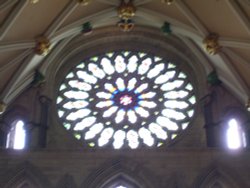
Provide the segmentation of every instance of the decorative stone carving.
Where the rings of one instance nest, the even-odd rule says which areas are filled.
[[[43,36],[38,38],[37,37],[37,41],[35,49],[36,54],[40,55],[45,56],[50,52],[51,43],[50,43],[49,39]]]
[[[217,34],[213,33],[209,34],[203,41],[203,45],[204,49],[208,54],[213,55],[217,54],[221,48],[218,41],[219,36]]]

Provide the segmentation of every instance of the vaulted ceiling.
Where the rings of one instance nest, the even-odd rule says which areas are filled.
[[[40,69],[48,57],[53,55],[53,48],[57,48],[57,44],[62,41],[66,41],[81,33],[83,24],[89,22],[93,25],[93,30],[108,26],[115,26],[119,19],[117,12],[117,8],[120,4],[120,0],[90,0],[89,4],[84,6],[77,0],[0,0],[0,91],[0,102],[8,104],[26,88],[32,81],[36,70]],[[208,75],[212,70],[216,70],[221,81],[240,99],[242,103],[246,102],[250,96],[250,0],[176,0],[169,5],[161,0],[133,0],[137,10],[133,19],[137,26],[157,28],[160,32],[160,29],[165,22],[169,23],[171,32],[185,43],[200,60]],[[214,55],[209,55],[203,48],[203,40],[211,33],[216,33],[218,36],[219,51]],[[45,36],[51,43],[51,52],[46,56],[42,56],[36,53],[34,49],[37,44],[37,36]]]

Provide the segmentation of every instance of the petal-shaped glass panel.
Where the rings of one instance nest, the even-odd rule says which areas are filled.
[[[180,90],[182,91],[174,91],[166,92],[164,95],[165,98],[172,99],[176,99],[181,98],[181,99],[186,97],[189,93],[186,91]]]
[[[163,63],[155,65],[155,67],[148,72],[147,76],[150,80],[151,79],[159,75],[161,71],[163,71],[165,67],[165,65],[166,64]]]
[[[100,92],[96,93],[97,97],[104,99],[111,99],[112,98],[112,94],[104,92]]]
[[[96,77],[100,79],[103,79],[105,76],[105,74],[103,70],[99,68],[96,64],[90,63],[88,66],[88,70]]]
[[[161,75],[159,75],[155,80],[155,84],[161,84],[166,83],[169,79],[167,75],[165,74]]]
[[[129,80],[127,88],[129,92],[130,91],[135,88],[135,86],[137,82],[136,78],[133,78]]]
[[[136,131],[132,130],[130,130],[129,132],[128,130],[127,136],[128,146],[129,144],[130,148],[135,149],[139,146],[139,142],[138,137],[139,137]]]
[[[138,74],[142,75],[146,73],[149,69],[151,64],[152,64],[152,60],[149,58],[145,58],[147,59],[143,60],[141,64],[139,65],[138,70]]]
[[[115,149],[119,149],[124,145],[124,141],[126,136],[126,133],[124,131],[120,130],[119,130],[117,131],[116,131],[113,137],[114,139],[113,146]]]
[[[117,87],[120,91],[124,91],[126,87],[125,88],[124,80],[121,78],[117,78],[116,83]]]
[[[68,91],[64,93],[64,97],[65,96],[68,98],[81,100],[82,99],[87,99],[89,96],[89,94],[85,92],[75,91]]]
[[[143,127],[143,128],[140,129],[138,133],[139,133],[139,135],[143,140],[143,141],[146,145],[151,146],[154,144],[154,139],[151,135],[150,131],[147,129]]]
[[[79,110],[75,111],[77,112],[71,112],[66,118],[67,120],[76,121],[74,120],[79,119],[87,116],[92,112],[88,109],[81,109]]]
[[[115,66],[116,72],[121,73],[125,71],[126,67],[126,63],[124,62],[124,58],[123,57],[119,55],[119,57],[118,55],[115,59]]]
[[[127,113],[128,118],[129,122],[133,124],[136,123],[137,119],[137,116],[133,110],[129,110]]]
[[[163,130],[161,126],[155,123],[151,123],[149,126],[149,130],[154,134],[158,137],[157,138],[164,140],[166,140],[168,136],[167,135],[166,131]]]
[[[115,103],[111,100],[106,100],[108,101],[101,101],[96,104],[96,107],[101,108],[108,107],[114,104]]]
[[[102,67],[106,74],[111,75],[115,72],[115,69],[111,63],[109,59],[105,58],[104,57],[101,61],[101,63]]]
[[[189,105],[187,102],[175,100],[168,100],[164,103],[165,107],[170,108],[184,109],[188,107]]]
[[[100,138],[98,140],[98,144],[100,147],[106,145],[109,141],[113,135],[114,133],[114,129],[112,128],[105,128],[102,132]]]
[[[89,130],[89,131],[86,132],[85,137],[86,140],[93,139],[96,135],[100,133],[104,127],[103,123],[97,123],[93,125],[92,126]]]
[[[86,91],[90,91],[92,88],[93,87],[89,84],[84,82],[81,82],[76,80],[72,80],[68,82],[69,84],[72,88],[76,88],[80,90]]]
[[[176,80],[172,82],[168,82],[162,85],[161,88],[163,91],[167,91],[172,90],[176,88],[178,88],[185,82],[182,80]]]
[[[109,117],[113,114],[118,110],[118,107],[117,106],[113,106],[108,109],[104,111],[103,116],[103,117],[107,118],[105,117]]]
[[[152,108],[154,108],[158,105],[154,102],[152,101],[148,101],[142,100],[138,102],[139,105],[143,107]]]
[[[89,127],[96,122],[96,117],[91,116],[89,117],[84,118],[81,122],[77,123],[74,128],[75,131],[83,130],[88,127]]]
[[[149,92],[141,94],[138,98],[141,99],[151,99],[157,94],[154,92]]]
[[[141,107],[136,107],[135,110],[138,115],[142,117],[149,117],[149,112],[143,108]]]
[[[174,122],[170,121],[168,118],[161,116],[159,116],[156,120],[157,123],[163,127],[167,128],[169,130],[174,131],[178,130],[178,125]]]
[[[91,75],[90,75],[84,71],[77,71],[77,76],[81,79],[88,83],[92,84],[96,84],[97,82],[97,78]]]
[[[149,84],[147,83],[143,83],[145,84],[142,84],[138,87],[135,89],[135,93],[140,93],[147,89]]]
[[[63,105],[64,108],[69,109],[73,109],[77,108],[77,109],[86,107],[89,103],[88,102],[83,100],[78,100],[80,101],[68,102]]]
[[[129,60],[129,62],[127,66],[128,72],[132,73],[136,71],[137,69],[138,63],[137,65],[138,60],[137,56],[133,55]]]
[[[104,86],[105,89],[111,93],[112,93],[118,89],[116,88],[111,84],[109,83],[105,83]]]
[[[124,117],[126,113],[123,109],[120,109],[117,113],[116,117],[115,118],[115,122],[117,123],[121,123],[124,119]]]
[[[183,113],[176,111],[172,109],[165,109],[162,111],[162,115],[166,116],[164,117],[172,118],[178,120],[182,120],[186,118],[186,117]]]

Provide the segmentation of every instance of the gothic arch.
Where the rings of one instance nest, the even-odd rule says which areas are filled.
[[[200,176],[198,178],[194,186],[192,187],[197,188],[239,188],[246,187],[243,182],[239,180],[239,177],[236,178],[236,175],[232,173],[232,170],[220,167],[211,166],[208,170],[207,170]]]
[[[29,187],[42,188],[51,188],[51,186],[48,181],[45,177],[40,171],[39,169],[38,169],[28,162],[25,162],[17,167],[17,168],[12,170],[8,173],[7,173],[9,178],[6,179],[8,179],[3,188],[22,188],[25,184],[31,186]]]
[[[123,184],[127,184],[128,188],[150,188],[159,187],[154,181],[156,178],[146,169],[137,163],[133,161],[122,158],[121,158],[109,161],[89,175],[84,181],[81,185],[80,188],[106,188],[107,186],[111,186],[115,184],[115,183],[119,181],[125,183]]]

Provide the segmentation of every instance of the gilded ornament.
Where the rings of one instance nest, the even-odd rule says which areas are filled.
[[[123,20],[122,18],[122,20],[117,23],[119,24],[117,24],[120,29],[125,32],[127,32],[131,31],[134,27],[134,22],[131,20]]]
[[[129,0],[128,2],[126,2],[123,0],[122,0],[120,5],[117,10],[118,11],[118,15],[121,19],[126,20],[128,20],[135,16],[136,8],[133,4],[132,1],[133,0]]]
[[[48,39],[45,37],[40,37],[37,39],[37,43],[35,49],[36,54],[40,55],[45,56],[50,52],[51,43],[50,43],[49,39]]]
[[[213,33],[209,34],[203,41],[203,45],[204,49],[208,54],[213,55],[217,54],[219,51],[221,47],[220,46],[218,42],[218,40],[219,36],[217,34]]]

